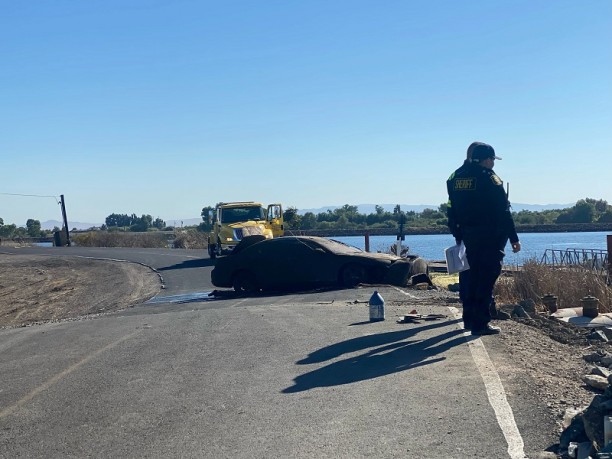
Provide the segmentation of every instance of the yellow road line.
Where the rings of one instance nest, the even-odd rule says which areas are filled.
[[[1,419],[15,412],[19,408],[46,390],[47,390],[57,383],[63,378],[101,354],[106,351],[133,337],[142,331],[138,330],[117,340],[95,351],[69,367],[63,370],[33,390],[10,406],[0,411],[0,419]]]

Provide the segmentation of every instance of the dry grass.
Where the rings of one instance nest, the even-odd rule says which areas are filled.
[[[440,288],[448,289],[449,286],[455,284],[459,282],[459,275],[457,274],[437,273],[433,272],[429,274],[431,279],[434,285]]]
[[[34,244],[27,242],[22,242],[14,241],[10,239],[0,239],[0,246],[5,247],[17,248],[20,247],[30,247]]]
[[[183,249],[200,249],[207,248],[207,240],[208,234],[191,229],[185,229],[183,230],[177,230],[173,235],[169,233],[159,232],[134,233],[130,232],[116,232],[96,231],[73,234],[71,238],[75,245],[86,247],[127,247],[150,248],[164,248],[171,247]]]
[[[91,232],[79,233],[71,235],[71,239],[75,245],[85,247],[127,247],[150,248],[159,248],[168,247],[168,235],[160,232],[140,233],[120,232],[92,231]]]
[[[541,297],[549,293],[558,297],[557,303],[559,308],[576,307],[582,306],[580,300],[588,294],[599,299],[599,312],[612,312],[612,288],[606,284],[606,278],[596,272],[579,266],[573,267],[553,267],[533,261],[525,263],[520,271],[511,276],[502,275],[498,280],[495,289],[495,293],[498,303],[514,303],[527,299],[532,299],[544,310]]]
[[[191,249],[203,249],[207,248],[208,240],[208,233],[204,233],[196,230],[177,230],[176,235],[174,241],[174,248]]]
[[[558,297],[557,304],[559,308],[570,307],[581,307],[581,298],[590,295],[599,299],[599,311],[603,313],[612,312],[612,287],[606,284],[606,278],[596,272],[579,266],[571,267],[554,267],[534,261],[529,261],[518,271],[513,274],[502,274],[497,281],[494,293],[498,304],[514,304],[527,299],[535,301],[541,311],[547,311],[540,298],[549,293]],[[458,283],[458,274],[450,275],[443,273],[430,273],[433,284],[440,288],[447,288],[451,285]]]

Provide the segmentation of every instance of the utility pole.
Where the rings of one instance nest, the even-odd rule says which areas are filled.
[[[66,245],[69,246],[71,245],[70,240],[68,225],[67,217],[66,213],[64,195],[62,195],[64,194],[60,195],[60,203],[62,212],[63,222],[65,230],[66,240]]]
[[[611,279],[612,277],[612,234],[608,234],[608,235],[606,239],[608,246],[608,275]]]
[[[397,209],[398,207],[399,217],[399,229],[396,242],[396,255],[399,256],[401,255],[401,251],[402,243],[405,239],[404,230],[404,224],[406,219],[405,215],[401,210],[400,206],[398,204]]]

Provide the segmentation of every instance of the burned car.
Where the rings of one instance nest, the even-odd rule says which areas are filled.
[[[330,286],[353,287],[361,283],[386,283],[403,286],[407,285],[412,276],[420,274],[427,276],[428,269],[426,261],[417,256],[401,257],[389,254],[377,253],[369,253],[337,241],[321,237],[307,236],[288,236],[272,239],[266,239],[260,236],[249,236],[241,241],[230,255],[217,259],[211,274],[212,283],[217,287],[233,287],[235,291],[252,293],[261,290],[281,290],[311,288]]]

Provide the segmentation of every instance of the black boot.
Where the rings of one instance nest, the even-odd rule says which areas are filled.
[[[481,327],[474,328],[471,330],[471,334],[480,336],[481,335],[491,335],[498,334],[501,332],[501,328],[488,324],[485,325]]]

